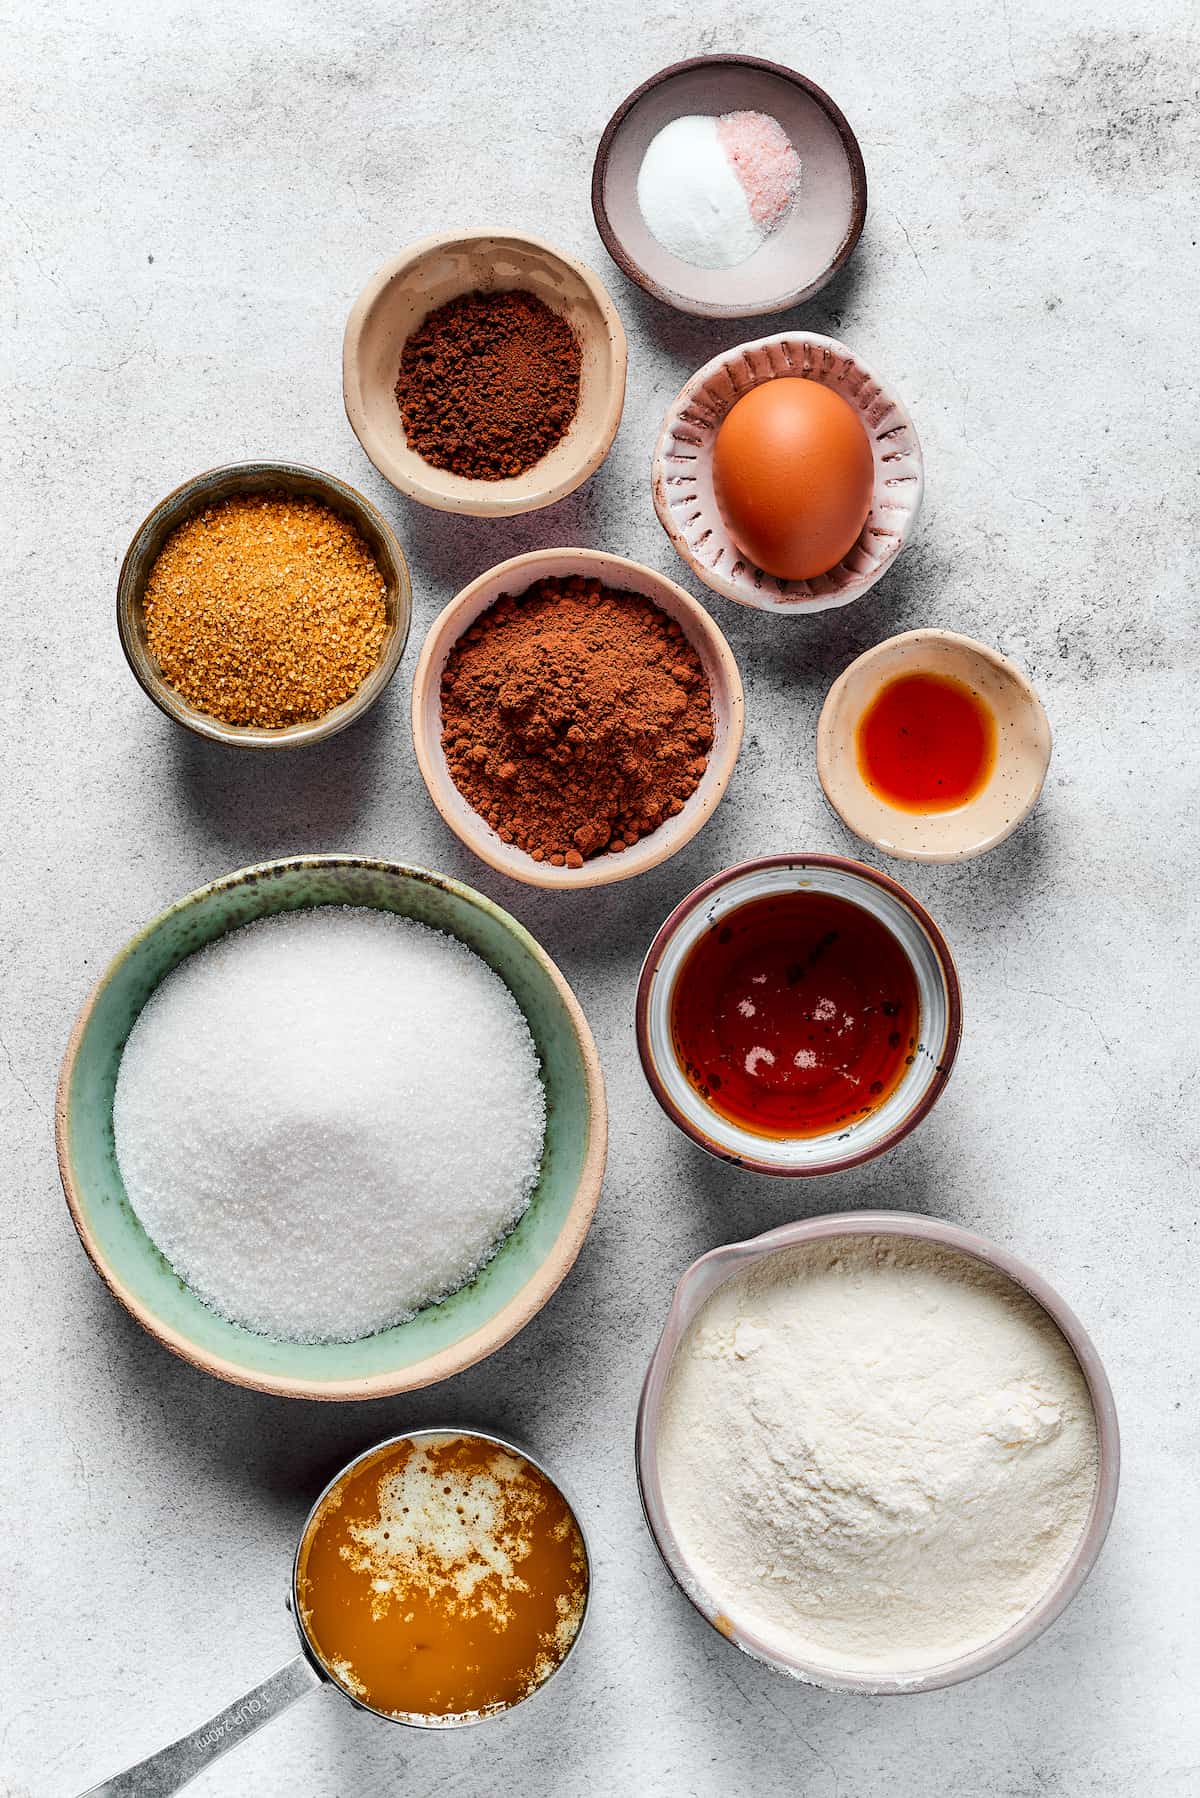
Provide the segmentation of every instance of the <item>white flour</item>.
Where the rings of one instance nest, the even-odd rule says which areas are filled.
[[[721,1287],[704,1306],[675,1357],[658,1432],[661,1479],[670,1525],[706,1590],[728,1616],[776,1648],[832,1670],[917,1674],[992,1640],[1027,1612],[1053,1581],[1081,1537],[1098,1471],[1096,1425],[1087,1389],[1072,1351],[1046,1313],[1008,1280],[952,1250],[881,1236],[837,1239],[782,1253]]]

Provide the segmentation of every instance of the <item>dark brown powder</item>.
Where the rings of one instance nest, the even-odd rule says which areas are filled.
[[[520,595],[502,596],[452,648],[442,677],[442,743],[453,780],[470,804],[496,829],[502,840],[524,849],[536,860],[577,867],[597,853],[622,850],[680,811],[704,774],[714,733],[710,686],[698,656],[678,625],[644,597],[576,577],[543,580]]]
[[[580,346],[569,324],[529,291],[513,290],[460,295],[429,314],[404,345],[395,392],[409,445],[431,465],[474,479],[498,480],[523,474],[553,448],[566,433],[578,408],[581,360]]]

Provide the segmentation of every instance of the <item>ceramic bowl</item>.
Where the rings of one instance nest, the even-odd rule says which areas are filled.
[[[932,1108],[950,1077],[961,1035],[961,997],[955,965],[942,933],[919,902],[891,877],[847,858],[817,854],[767,857],[738,864],[702,883],[677,906],[660,928],[644,960],[635,1001],[636,1037],[643,1070],[656,1099],[669,1118],[694,1142],[713,1155],[754,1172],[795,1177],[840,1172],[888,1151],[910,1133]],[[751,1133],[712,1109],[690,1083],[672,1045],[671,1015],[674,987],[691,948],[716,922],[750,900],[799,890],[833,894],[867,910],[896,937],[913,971],[919,996],[919,1035],[916,1053],[895,1091],[875,1111],[834,1132],[813,1137],[775,1138]]]
[[[412,605],[411,584],[405,556],[388,524],[360,493],[332,475],[293,463],[257,461],[218,467],[191,478],[160,501],[137,530],[127,552],[118,579],[117,616],[120,641],[130,667],[145,692],[163,712],[199,736],[238,748],[281,749],[310,745],[336,734],[365,714],[381,696],[399,665],[408,637]],[[375,559],[385,584],[386,632],[379,662],[351,697],[316,720],[278,728],[227,724],[189,704],[163,677],[146,641],[143,601],[151,570],[170,533],[205,507],[233,498],[270,493],[318,500],[354,524]]]
[[[910,537],[924,493],[923,458],[915,429],[903,402],[844,343],[812,333],[788,332],[745,344],[716,356],[690,379],[667,411],[652,463],[652,496],[657,516],[678,554],[707,586],[740,604],[798,617],[847,604],[861,597],[886,573]],[[805,581],[788,581],[767,573],[745,558],[729,534],[715,496],[712,467],[714,443],[722,421],[738,398],[765,381],[790,377],[815,380],[835,390],[855,408],[871,440],[876,479],[871,510],[857,542],[841,563],[824,575]]]
[[[928,629],[904,633],[875,646],[856,659],[830,688],[817,727],[817,768],[822,787],[833,810],[855,834],[891,856],[922,862],[954,862],[980,855],[1006,839],[1031,812],[1040,795],[1051,756],[1051,729],[1041,702],[1021,670],[989,646],[948,631]],[[910,813],[885,803],[867,785],[857,764],[856,733],[860,718],[883,686],[900,675],[914,672],[944,674],[965,683],[987,706],[996,723],[996,758],[992,775],[978,797],[951,811],[928,814]]]
[[[383,475],[406,496],[436,510],[486,517],[517,515],[550,505],[578,488],[604,460],[613,441],[623,408],[627,355],[625,333],[611,300],[595,272],[539,239],[494,232],[437,235],[415,243],[377,271],[357,299],[346,323],[343,350],[343,389],[347,417],[366,454]],[[409,447],[394,390],[405,341],[429,313],[456,296],[476,290],[529,290],[572,325],[582,349],[579,411],[563,439],[525,474],[500,480],[474,480],[435,467]]]
[[[720,1247],[695,1261],[678,1282],[661,1339],[651,1360],[641,1396],[636,1431],[637,1472],[646,1522],[668,1569],[688,1599],[725,1639],[753,1658],[796,1679],[825,1689],[870,1694],[923,1693],[955,1684],[996,1667],[1033,1641],[1063,1612],[1085,1582],[1102,1549],[1116,1503],[1120,1466],[1119,1430],[1112,1392],[1099,1356],[1083,1326],[1061,1297],[1031,1268],[1004,1249],[954,1225],[930,1218],[886,1212],[854,1212],[788,1224],[750,1241]],[[1039,1304],[1064,1336],[1079,1364],[1092,1401],[1099,1440],[1098,1478],[1089,1515],[1077,1547],[1055,1581],[1033,1608],[1000,1636],[969,1654],[918,1675],[848,1673],[785,1657],[731,1620],[691,1568],[671,1528],[666,1511],[657,1459],[659,1415],[672,1358],[701,1308],[720,1285],[753,1264],[788,1249],[816,1241],[864,1234],[894,1236],[944,1245],[1010,1278]]]
[[[572,548],[535,551],[503,562],[465,587],[434,622],[420,651],[412,693],[412,726],[417,761],[430,794],[444,821],[469,849],[496,871],[528,884],[555,889],[589,888],[627,879],[660,865],[692,839],[715,810],[729,782],[742,740],[744,701],[740,675],[729,644],[703,607],[679,586],[645,566],[606,552]],[[502,595],[522,592],[543,578],[575,575],[599,580],[613,588],[643,595],[679,624],[702,661],[712,692],[715,732],[705,774],[680,813],[624,851],[593,857],[577,869],[540,863],[516,845],[508,844],[467,802],[452,780],[441,743],[441,680],[447,657],[456,640]]]
[[[479,1362],[525,1326],[552,1294],[578,1255],[598,1201],[606,1150],[606,1108],[600,1064],[587,1022],[561,973],[535,940],[505,911],[465,885],[419,868],[334,855],[296,858],[243,869],[192,893],[149,923],[110,964],[80,1012],[64,1059],[55,1108],[60,1175],[75,1226],[93,1263],[119,1301],[159,1342],[194,1365],[231,1382],[279,1395],[334,1400],[368,1399],[430,1385]],[[310,1344],[279,1341],[242,1329],[206,1307],[173,1271],[142,1229],[125,1195],[113,1145],[112,1105],[119,1060],[133,1022],[160,981],[189,954],[251,919],[318,905],[367,906],[411,917],[457,937],[482,956],[509,986],[527,1019],[538,1050],[547,1099],[547,1135],[540,1181],[520,1223],[472,1283],[403,1324],[354,1342]]]
[[[748,56],[714,54],[670,65],[635,90],[618,108],[601,137],[593,169],[592,204],[597,230],[621,271],[654,296],[681,311],[708,317],[741,318],[789,308],[816,294],[846,262],[858,242],[866,216],[867,184],[861,151],[850,125],[830,97],[811,80],[781,65]],[[643,220],[637,201],[637,177],[647,146],[664,126],[684,114],[716,115],[739,110],[761,111],[777,119],[791,140],[802,163],[800,191],[789,215],[746,262],[733,268],[704,270],[679,259],[656,241]]]

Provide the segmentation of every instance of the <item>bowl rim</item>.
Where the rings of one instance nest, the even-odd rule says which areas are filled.
[[[607,1150],[607,1104],[599,1054],[582,1008],[554,960],[521,923],[486,895],[453,878],[413,864],[335,853],[291,856],[249,865],[209,882],[168,905],[141,927],[110,960],[82,1004],[63,1055],[55,1096],[55,1143],[60,1177],[72,1222],[92,1265],[121,1305],[154,1339],[189,1364],[230,1383],[279,1396],[334,1401],[391,1396],[429,1386],[461,1372],[495,1352],[527,1325],[554,1293],[575,1262],[592,1223],[600,1195]],[[69,1120],[71,1090],[81,1045],[101,993],[137,950],[167,921],[213,895],[255,879],[301,869],[359,868],[412,879],[448,892],[501,923],[548,976],[567,1012],[580,1053],[589,1110],[585,1153],[574,1196],[551,1251],[522,1286],[492,1318],[451,1345],[395,1371],[322,1381],[252,1370],[200,1346],[160,1317],[128,1288],[104,1255],[90,1228],[72,1162]]]
[[[651,498],[658,521],[677,555],[705,586],[747,609],[785,617],[808,617],[857,602],[890,572],[912,538],[923,504],[925,487],[924,454],[912,415],[896,389],[843,340],[810,330],[790,328],[720,350],[690,376],[665,410],[652,454],[650,474]],[[672,516],[666,493],[666,457],[678,425],[685,420],[699,393],[735,361],[748,365],[752,355],[777,349],[807,353],[853,366],[862,378],[857,392],[868,392],[872,405],[887,400],[887,417],[895,419],[885,436],[902,429],[912,444],[904,453],[911,460],[914,497],[897,529],[895,547],[871,569],[828,593],[752,598],[729,576],[700,560]],[[821,379],[802,371],[786,374],[772,370],[740,390],[735,389],[725,413],[744,393],[777,378]],[[733,543],[717,505],[717,519],[737,562],[756,567]],[[784,588],[810,586],[810,582],[788,582],[760,570],[763,580]],[[877,511],[880,488],[887,480],[876,465],[871,512]]]
[[[608,456],[623,412],[628,358],[627,336],[614,302],[594,270],[541,237],[502,227],[432,233],[412,243],[378,267],[360,291],[347,316],[342,345],[342,393],[347,419],[361,448],[378,472],[405,496],[433,510],[478,517],[518,516],[554,504],[580,487]],[[466,247],[505,243],[531,250],[563,267],[582,283],[605,323],[607,345],[608,395],[605,407],[574,466],[552,482],[531,485],[527,494],[513,494],[510,487],[536,474],[537,463],[522,476],[494,482],[458,476],[462,492],[444,493],[425,483],[418,475],[398,465],[370,427],[358,354],[367,323],[387,289],[427,257],[452,246]]]
[[[644,958],[635,994],[635,1032],[639,1059],[649,1087],[664,1113],[691,1141],[711,1155],[749,1172],[785,1178],[809,1178],[844,1172],[890,1151],[924,1119],[944,1090],[954,1066],[962,1036],[962,999],[956,966],[946,938],[923,905],[896,879],[852,858],[833,854],[799,852],[753,858],[730,866],[699,884],[674,907],[658,930]],[[663,955],[681,924],[714,893],[751,873],[776,868],[799,871],[807,867],[829,868],[876,886],[907,910],[927,936],[940,972],[947,1004],[946,1035],[933,1080],[913,1106],[879,1141],[815,1165],[781,1165],[738,1152],[704,1133],[675,1103],[657,1067],[650,1044],[649,1019],[651,996]]]
[[[311,1505],[298,1536],[292,1563],[289,1606],[302,1650],[314,1669],[358,1710],[399,1726],[443,1733],[498,1720],[536,1699],[570,1661],[590,1614],[595,1571],[595,1557],[573,1488],[549,1469],[541,1455],[515,1438],[481,1426],[423,1424],[391,1434],[353,1455],[326,1482]],[[572,1516],[583,1547],[586,1571],[583,1605],[577,1628],[565,1652],[540,1684],[501,1710],[449,1719],[418,1713],[393,1714],[378,1710],[344,1686],[314,1644],[304,1621],[299,1589],[301,1555],[310,1532],[327,1497],[361,1463],[402,1442],[417,1442],[432,1437],[466,1438],[490,1443],[528,1462],[554,1488]]]
[[[756,56],[728,53],[691,57],[670,64],[641,83],[619,104],[602,132],[594,158],[591,182],[591,205],[597,231],[610,257],[626,276],[659,301],[692,316],[733,319],[763,316],[799,305],[818,293],[846,265],[861,237],[867,213],[868,185],[864,160],[856,134],[836,102],[815,81],[788,66]],[[629,113],[647,93],[682,74],[699,67],[747,67],[785,80],[802,90],[832,122],[846,155],[850,172],[852,197],[850,226],[846,236],[828,267],[809,284],[752,305],[694,301],[664,286],[635,261],[614,229],[607,210],[605,188],[612,147]]]
[[[182,481],[158,500],[134,531],[122,561],[117,583],[116,612],[119,639],[126,661],[137,682],[161,712],[199,737],[238,749],[275,750],[305,747],[332,737],[365,715],[386,691],[406,649],[412,621],[412,581],[406,558],[394,531],[382,514],[353,486],[325,470],[286,459],[269,458],[214,465]],[[232,477],[238,480],[265,476],[306,479],[323,492],[331,509],[348,511],[359,525],[366,518],[384,543],[394,569],[394,580],[386,568],[379,568],[384,581],[396,589],[396,621],[385,639],[379,662],[350,697],[317,719],[282,727],[232,726],[187,704],[137,649],[134,619],[143,606],[145,583],[136,582],[132,566],[135,552],[158,525],[165,511],[185,493],[190,502],[173,529],[203,510],[214,487]]]
[[[644,1520],[671,1578],[702,1617],[738,1649],[775,1670],[822,1689],[888,1697],[926,1692],[954,1685],[996,1667],[1032,1642],[1062,1614],[1085,1582],[1104,1545],[1116,1503],[1120,1473],[1120,1432],[1112,1389],[1099,1354],[1080,1319],[1058,1292],[1030,1265],[1000,1245],[949,1221],[905,1211],[861,1210],[797,1220],[748,1239],[716,1247],[694,1260],[680,1276],[642,1385],[635,1428],[635,1469]],[[1088,1517],[1073,1552],[1040,1601],[1006,1631],[967,1654],[916,1676],[853,1674],[787,1658],[732,1623],[715,1604],[708,1611],[700,1600],[701,1582],[685,1583],[687,1561],[667,1520],[657,1460],[657,1428],[667,1376],[681,1340],[711,1292],[744,1266],[792,1247],[838,1235],[894,1235],[939,1244],[973,1258],[1007,1276],[1037,1302],[1060,1331],[1075,1356],[1088,1389],[1096,1422],[1098,1453],[1096,1485]],[[704,1274],[729,1263],[729,1274],[705,1284]],[[694,1298],[690,1288],[703,1282],[704,1292]]]
[[[862,841],[893,858],[927,864],[948,864],[974,859],[1008,839],[1030,815],[1042,794],[1053,751],[1053,733],[1043,702],[1023,670],[999,650],[964,634],[936,627],[919,627],[882,640],[857,656],[831,684],[819,715],[816,733],[816,758],[818,778],[826,800],[843,824]],[[841,708],[851,676],[890,656],[900,645],[948,644],[969,652],[1004,676],[1020,694],[1027,717],[1034,727],[1041,766],[1011,819],[962,848],[925,849],[884,843],[848,816],[842,801],[847,784],[835,774],[833,746],[846,747],[857,719],[841,718]],[[962,811],[969,811],[976,802],[972,800]]]
[[[532,886],[555,890],[585,890],[633,878],[665,862],[690,842],[713,814],[726,791],[742,746],[745,701],[740,671],[729,643],[708,610],[679,584],[647,565],[609,551],[575,547],[531,550],[494,565],[464,586],[432,622],[419,652],[412,685],[411,716],[414,751],[429,796],[446,825],[471,852],[498,873]],[[450,636],[451,625],[475,600],[482,589],[499,579],[522,581],[525,588],[537,582],[539,566],[561,563],[564,558],[577,562],[579,573],[619,588],[621,574],[632,572],[660,593],[667,589],[680,613],[694,625],[693,645],[699,637],[720,667],[728,689],[728,700],[720,707],[728,731],[720,758],[709,756],[715,778],[711,802],[694,808],[687,825],[667,848],[656,840],[662,827],[619,854],[593,857],[579,869],[553,867],[520,853],[524,867],[502,856],[492,844],[490,826],[472,810],[470,828],[443,802],[434,769],[453,787],[440,742],[440,732],[426,731],[440,702],[440,672],[450,648],[462,633],[461,627]],[[677,824],[693,807],[699,788],[672,822]]]

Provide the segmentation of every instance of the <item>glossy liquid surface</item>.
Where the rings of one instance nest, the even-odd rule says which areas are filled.
[[[856,735],[858,766],[863,780],[883,803],[908,811],[935,812],[954,809],[974,799],[987,783],[994,767],[996,731],[993,713],[969,686],[952,677],[931,673],[910,673],[895,678],[882,688],[860,719]]]
[[[814,1137],[838,1130],[882,1105],[896,1088],[915,1055],[919,1029],[919,1001],[915,977],[899,942],[873,914],[839,896],[805,890],[753,899],[717,920],[690,950],[680,970],[672,997],[671,1028],[675,1053],[691,1084],[711,1108],[743,1129],[772,1138]]]
[[[449,1718],[485,1716],[517,1704],[550,1676],[566,1655],[582,1621],[588,1583],[586,1550],[572,1512],[553,1484],[523,1457],[477,1437],[450,1435],[388,1445],[342,1480],[324,1500],[301,1546],[297,1585],[302,1620],[312,1644],[339,1684],[366,1704],[388,1715]]]

